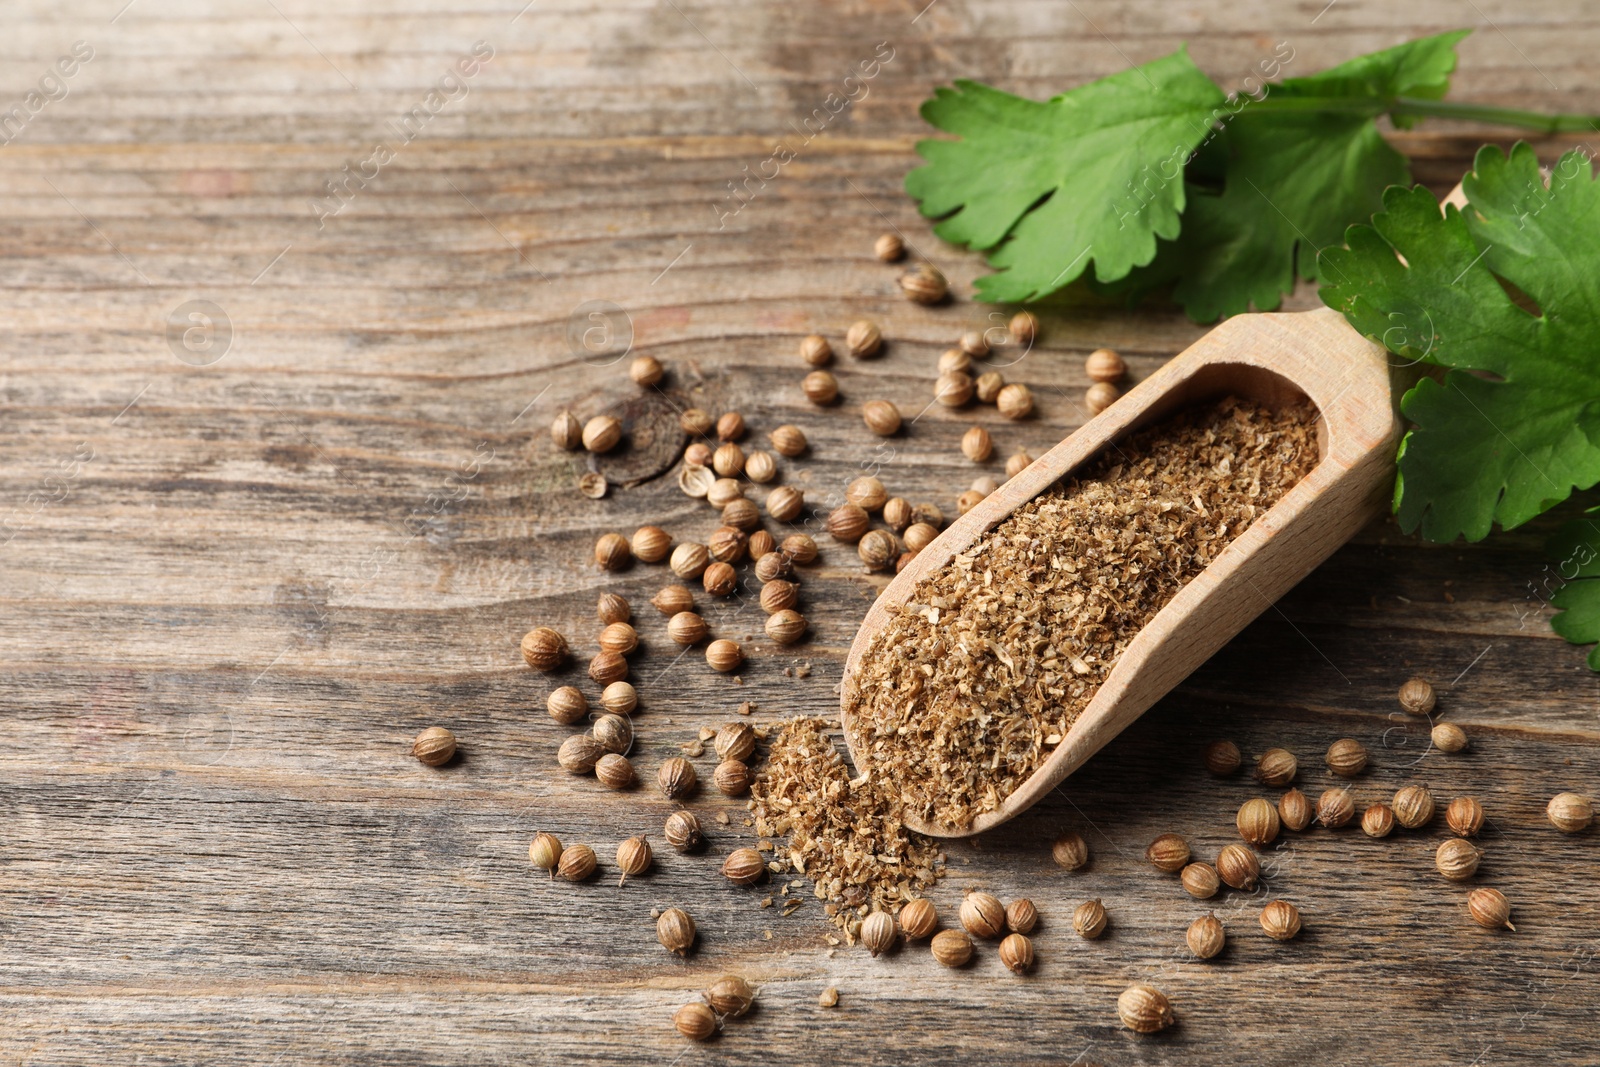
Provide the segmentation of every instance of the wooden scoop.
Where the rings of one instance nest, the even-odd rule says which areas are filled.
[[[1189,583],[1136,635],[1059,745],[1036,772],[994,810],[981,815],[966,829],[953,830],[906,816],[907,826],[933,836],[965,836],[992,828],[1030,807],[1128,726],[1385,508],[1392,486],[1399,425],[1392,397],[1391,368],[1383,348],[1364,339],[1330,308],[1301,313],[1242,315],[1225,321],[954,522],[897,575],[869,611],[847,657],[842,688],[843,726],[855,765],[861,772],[871,768],[848,712],[856,691],[858,667],[873,637],[889,620],[888,605],[905,603],[919,581],[934,574],[1017,509],[1066,476],[1109,443],[1187,407],[1231,394],[1275,406],[1308,398],[1318,412],[1318,464]]]

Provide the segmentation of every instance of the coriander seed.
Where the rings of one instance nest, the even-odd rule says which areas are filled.
[[[1037,909],[1029,899],[1020,898],[1007,904],[1005,908],[1006,926],[1017,934],[1030,934],[1036,926],[1038,919]]]
[[[1159,870],[1168,873],[1180,872],[1190,860],[1191,852],[1188,844],[1182,836],[1174,833],[1163,833],[1155,838],[1147,848],[1145,854],[1146,861]]]
[[[895,233],[884,233],[877,238],[874,245],[874,256],[884,262],[893,262],[899,260],[904,254],[905,249],[903,239]]]
[[[932,955],[937,962],[949,968],[957,968],[966,964],[973,956],[973,944],[971,939],[965,932],[957,930],[944,930],[934,935],[931,944]]]
[[[695,441],[686,446],[684,454],[684,461],[686,466],[696,466],[709,469],[713,464],[715,453],[713,446],[705,441]]]
[[[809,401],[817,406],[826,406],[835,402],[839,394],[838,382],[832,373],[825,370],[818,370],[806,375],[802,382],[802,390]]]
[[[1008,934],[1001,942],[998,953],[1002,964],[1013,973],[1022,974],[1031,969],[1035,960],[1035,954],[1032,942],[1027,936],[1019,932]]]
[[[1452,723],[1439,723],[1432,728],[1431,739],[1434,746],[1445,753],[1458,753],[1466,748],[1469,741],[1468,736],[1462,728]]]
[[[628,622],[614,622],[604,627],[597,641],[602,649],[626,656],[636,650],[638,646],[637,632]]]
[[[861,537],[857,544],[858,556],[869,571],[880,571],[888,568],[900,553],[899,544],[892,534],[884,530],[870,530]]]
[[[716,481],[715,474],[700,463],[694,453],[695,446],[691,446],[691,450],[685,453],[685,464],[679,473],[678,484],[681,491],[695,499],[706,499]],[[705,464],[710,462],[710,452],[708,448],[704,457]]]
[[[1175,1018],[1170,1003],[1165,995],[1153,987],[1135,983],[1118,996],[1117,1007],[1119,1018],[1128,1029],[1144,1034],[1155,1033],[1174,1024]],[[1018,316],[1030,313],[1022,312]]]
[[[753,1005],[756,995],[754,988],[743,977],[735,975],[724,975],[711,985],[704,995],[711,1009],[721,1015],[733,1017],[740,1017],[747,1013]]]
[[[1382,838],[1391,833],[1396,823],[1392,809],[1381,803],[1375,803],[1367,808],[1363,814],[1361,822],[1362,831],[1370,837]]]
[[[601,499],[605,497],[609,489],[609,484],[603,475],[596,472],[586,472],[579,477],[578,488],[580,493],[590,499]]]
[[[913,506],[911,520],[913,524],[920,523],[931,525],[936,531],[944,526],[944,516],[941,510],[936,505],[929,503],[921,503]]]
[[[591,727],[591,734],[607,753],[625,754],[633,743],[633,729],[628,720],[620,715],[608,713],[600,716]]]
[[[628,601],[617,593],[605,592],[598,597],[596,611],[598,619],[603,623],[607,625],[620,622],[625,623],[631,621],[631,608]]]
[[[1242,755],[1237,745],[1233,741],[1221,740],[1208,744],[1203,753],[1203,760],[1209,772],[1220,777],[1225,777],[1236,773],[1242,764]]]
[[[604,748],[593,738],[586,734],[576,734],[565,739],[559,747],[557,755],[558,763],[567,771],[577,774],[592,773],[601,757],[606,754]]]
[[[757,738],[754,729],[747,721],[728,721],[718,730],[713,743],[716,754],[721,760],[748,760],[755,751]]]
[[[1435,802],[1427,786],[1423,785],[1404,786],[1394,794],[1391,805],[1395,818],[1399,825],[1408,829],[1418,829],[1430,822],[1435,814]]]
[[[787,535],[782,542],[781,553],[796,564],[809,564],[816,561],[819,551],[815,541],[810,535],[801,533]]]
[[[923,264],[901,276],[898,282],[906,298],[915,303],[926,306],[936,305],[944,300],[948,294],[948,283],[944,275],[931,265]]]
[[[871,913],[862,921],[859,936],[862,944],[874,958],[893,947],[898,937],[898,933],[894,917],[885,911],[877,910]]]
[[[892,497],[885,501],[882,508],[881,516],[885,524],[898,533],[906,529],[912,522],[911,516],[912,508],[909,502],[899,497]]]
[[[554,670],[565,662],[569,654],[567,642],[561,634],[548,627],[538,627],[525,634],[521,641],[521,652],[528,665],[534,669],[546,672]]]
[[[598,684],[605,686],[615,681],[627,679],[629,671],[628,661],[619,653],[602,649],[591,661],[588,672],[591,679]]]
[[[992,439],[988,431],[981,426],[974,425],[965,432],[961,440],[961,449],[964,456],[972,462],[979,463],[989,460],[993,451]]]
[[[1242,838],[1248,843],[1258,848],[1263,847],[1275,840],[1279,834],[1280,824],[1276,808],[1263,798],[1251,798],[1240,807],[1236,820],[1236,826]]]
[[[708,666],[720,673],[728,673],[737,669],[744,661],[742,650],[736,642],[726,639],[717,639],[707,646],[705,656]]]
[[[630,365],[629,372],[631,379],[637,384],[644,387],[654,386],[660,382],[664,375],[664,368],[658,359],[652,356],[646,355],[634,359]]]
[[[754,482],[764,484],[771,482],[777,475],[778,471],[777,463],[772,454],[761,450],[749,452],[745,462],[745,475]]]
[[[998,898],[986,892],[977,891],[967,894],[959,907],[959,918],[965,929],[975,936],[988,939],[999,938],[1005,932],[1006,921],[1004,908]]]
[[[941,354],[937,364],[937,374],[942,375],[955,372],[970,374],[973,367],[973,356],[961,347],[948,349]]]
[[[931,936],[937,927],[938,921],[936,908],[932,903],[924,898],[914,898],[903,905],[899,914],[899,922],[903,933],[909,940],[919,940]]]
[[[1032,394],[1027,386],[1019,383],[1005,385],[996,396],[996,403],[999,413],[1004,417],[1014,421],[1026,418],[1033,410],[1034,403]]]
[[[729,523],[726,510],[730,504],[744,497],[744,488],[737,480],[730,478],[716,478],[710,486],[706,494],[707,501],[715,508],[724,512],[724,522]]]
[[[1180,880],[1184,890],[1196,899],[1209,899],[1219,893],[1221,884],[1218,873],[1211,865],[1201,862],[1187,864],[1181,871]]]
[[[742,415],[737,412],[726,412],[717,419],[716,428],[717,437],[724,442],[733,442],[742,439],[746,433],[746,425]]]
[[[1220,849],[1215,866],[1219,877],[1224,883],[1235,889],[1244,890],[1254,889],[1260,874],[1259,862],[1254,853],[1243,846],[1236,844],[1230,844]]]
[[[1476,871],[1483,853],[1469,842],[1460,838],[1448,838],[1437,847],[1435,859],[1436,868],[1445,878],[1456,881],[1462,881],[1470,878]]]
[[[1016,477],[1030,466],[1033,462],[1033,458],[1026,450],[1015,453],[1006,460],[1005,472],[1008,479]]]
[[[596,416],[586,423],[582,432],[582,444],[590,453],[603,454],[615,448],[620,442],[622,434],[622,426],[619,420],[610,416]]]
[[[934,527],[926,523],[914,523],[905,529],[903,537],[904,544],[908,551],[917,552],[924,548],[938,536],[939,531]]]
[[[1368,761],[1368,755],[1364,746],[1354,739],[1345,738],[1335,741],[1329,748],[1326,755],[1326,763],[1330,772],[1343,778],[1353,778],[1366,768]]]
[[[879,328],[869,320],[860,320],[851,325],[846,334],[846,348],[853,357],[864,359],[877,355],[882,348],[883,340]]]
[[[974,379],[963,370],[951,370],[940,373],[935,383],[935,398],[941,405],[952,408],[962,407],[971,400],[975,390]]]
[[[1120,381],[1126,373],[1126,364],[1117,352],[1108,348],[1101,348],[1093,351],[1087,358],[1085,364],[1085,372],[1092,381],[1114,383]]]
[[[1471,918],[1481,926],[1492,929],[1504,928],[1516,931],[1509,918],[1511,907],[1506,897],[1497,890],[1485,887],[1472,890],[1468,897],[1468,908]]]
[[[900,430],[902,420],[899,410],[892,402],[882,399],[870,401],[863,406],[862,413],[864,423],[871,432],[880,436],[891,436]]]
[[[696,939],[696,926],[692,918],[682,909],[673,907],[663,910],[657,921],[657,931],[658,941],[669,951],[685,957]]]
[[[702,1042],[709,1040],[717,1034],[718,1025],[715,1015],[711,1009],[701,1002],[682,1005],[673,1015],[673,1024],[680,1034],[689,1039]]]
[[[870,517],[864,509],[852,503],[846,503],[833,510],[826,519],[826,526],[829,533],[835,540],[845,543],[856,543],[867,532],[870,522]]]
[[[693,813],[686,811],[677,811],[668,817],[664,826],[664,836],[674,849],[682,853],[688,853],[700,847],[705,842],[698,818]]]
[[[742,495],[727,502],[722,509],[722,520],[725,525],[741,530],[747,534],[757,529],[760,524],[760,511],[755,503]]]
[[[807,623],[804,617],[792,609],[785,609],[774,613],[768,617],[764,626],[765,634],[778,645],[790,645],[800,640],[806,633]]]
[[[697,784],[697,774],[692,763],[681,757],[671,757],[664,761],[658,770],[657,783],[662,794],[669,800],[683,799],[693,793]]]
[[[574,451],[582,445],[582,424],[570,411],[564,410],[557,415],[551,426],[551,437],[555,446],[567,451]]]
[[[1259,757],[1255,773],[1256,779],[1265,785],[1277,787],[1286,786],[1292,782],[1297,772],[1297,760],[1292,754],[1282,748],[1274,748],[1266,751]]]
[[[561,853],[556,872],[564,879],[574,882],[580,882],[589,878],[596,870],[597,860],[592,848],[587,845],[580,844],[565,848]]]
[[[779,580],[787,580],[793,577],[793,562],[787,554],[779,552],[770,552],[757,560],[754,570],[756,578],[763,583]]]
[[[722,868],[723,875],[736,885],[743,886],[753,884],[761,878],[765,871],[765,863],[758,851],[754,848],[745,847],[734,850],[726,859]]]
[[[625,681],[617,681],[606,686],[602,692],[601,703],[612,714],[626,716],[636,708],[638,703],[637,692],[633,685]]]
[[[1106,911],[1099,898],[1079,905],[1074,912],[1072,922],[1074,930],[1085,939],[1097,939],[1105,931],[1108,921]]]
[[[627,878],[641,875],[648,871],[653,863],[653,852],[645,836],[634,836],[623,841],[617,848],[616,863],[621,875],[619,885],[625,884]]]
[[[792,522],[799,518],[804,508],[804,498],[802,490],[785,485],[773,489],[766,497],[765,506],[768,513],[776,522]]]
[[[1436,705],[1436,692],[1428,681],[1419,677],[1414,677],[1403,683],[1398,692],[1398,700],[1402,709],[1411,714],[1419,716],[1425,716],[1431,713]]]
[[[1593,805],[1589,798],[1583,795],[1571,792],[1563,792],[1553,797],[1547,806],[1547,817],[1552,826],[1564,833],[1578,833],[1587,829],[1593,820]]]
[[[864,476],[855,479],[847,486],[845,495],[848,502],[857,506],[870,513],[881,510],[888,498],[887,491],[880,480],[872,476]]]
[[[635,783],[636,777],[631,762],[623,755],[616,753],[607,753],[598,760],[594,769],[597,780],[606,788],[616,791],[626,790]]]
[[[958,514],[964,515],[981,503],[985,496],[982,492],[975,490],[969,490],[959,495],[957,501]]]
[[[1223,925],[1213,912],[1193,920],[1186,933],[1186,942],[1191,952],[1199,959],[1210,959],[1219,955],[1225,946],[1226,937]]]
[[[1461,837],[1474,837],[1481,831],[1485,816],[1482,806],[1474,797],[1462,796],[1452,800],[1446,811],[1446,822],[1451,832]]]
[[[700,577],[711,561],[708,548],[704,545],[691,542],[685,542],[677,545],[672,552],[669,565],[674,574],[681,578],[692,579]]]
[[[1301,791],[1292,787],[1280,797],[1277,805],[1280,821],[1285,828],[1296,832],[1303,831],[1310,823],[1315,813],[1309,798]]]
[[[997,403],[999,395],[1006,385],[1004,378],[998,371],[988,371],[976,377],[974,384],[974,396],[979,402],[987,404]]]
[[[558,723],[569,724],[576,723],[588,713],[588,701],[581,691],[571,686],[563,686],[551,692],[547,699],[547,709],[550,717]]]
[[[710,595],[720,597],[729,596],[737,590],[737,573],[734,567],[727,563],[717,561],[709,564],[702,575],[703,588]]]
[[[736,477],[745,471],[746,457],[743,450],[736,442],[728,441],[718,446],[713,453],[711,465],[716,474],[722,477]]]
[[[700,437],[704,437],[710,434],[714,425],[714,421],[708,413],[698,408],[687,408],[679,416],[679,425],[686,433]]]
[[[594,559],[601,568],[608,571],[618,571],[624,569],[631,561],[631,549],[627,540],[617,533],[607,533],[597,539],[594,550]]]
[[[745,555],[748,549],[749,537],[743,530],[732,526],[723,526],[714,531],[707,542],[707,550],[712,559],[719,562],[732,563],[740,561]]]
[[[1347,790],[1335,787],[1327,790],[1319,797],[1317,808],[1317,821],[1326,828],[1335,829],[1347,825],[1355,816],[1354,802]]]
[[[776,551],[777,547],[776,539],[767,531],[758,529],[750,534],[747,545],[748,555],[753,560],[758,560],[766,554]]]
[[[699,643],[708,635],[709,629],[703,618],[697,612],[685,611],[674,615],[668,623],[667,631],[670,640],[682,647],[688,647]]]
[[[958,340],[957,345],[960,350],[975,358],[981,358],[988,355],[991,347],[984,333],[976,330],[970,330],[963,333]]]
[[[547,870],[553,878],[563,850],[560,840],[552,834],[541,832],[535,835],[529,846],[529,860],[535,866]]]
[[[833,360],[833,351],[831,345],[826,338],[820,335],[812,334],[803,338],[799,347],[799,354],[804,362],[813,367],[825,367]]]
[[[1019,343],[1030,344],[1037,338],[1039,330],[1039,320],[1033,313],[1023,310],[1013,315],[1008,324],[1008,331],[1013,339]]]
[[[1087,845],[1083,837],[1075,832],[1066,832],[1056,838],[1052,845],[1052,858],[1057,865],[1068,870],[1076,870],[1082,868],[1087,862],[1089,857]]]
[[[1295,937],[1301,931],[1301,920],[1299,912],[1292,904],[1282,900],[1273,900],[1264,907],[1260,916],[1260,924],[1269,937],[1279,941],[1286,941]]]
[[[782,579],[775,579],[764,584],[761,589],[759,599],[762,609],[770,615],[793,607],[798,598],[798,586],[792,582]]]
[[[725,796],[741,796],[748,792],[752,777],[749,767],[743,762],[736,759],[727,759],[718,764],[714,772],[713,782],[717,790]]]
[[[793,458],[802,455],[809,445],[805,433],[797,426],[785,424],[772,431],[769,435],[769,440],[776,452],[785,457]]]
[[[1091,416],[1100,414],[1112,405],[1120,396],[1120,390],[1114,385],[1107,382],[1096,382],[1085,391],[1083,403],[1085,408]]]
[[[451,731],[442,727],[435,726],[426,728],[415,737],[412,747],[412,754],[420,762],[428,766],[438,767],[448,763],[455,755],[457,746],[455,737]]]

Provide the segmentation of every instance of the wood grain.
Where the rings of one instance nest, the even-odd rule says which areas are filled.
[[[1596,1061],[1596,833],[1559,837],[1541,818],[1549,794],[1600,782],[1599,684],[1544,621],[1551,577],[1538,549],[1561,515],[1475,546],[1429,546],[1374,523],[1039,806],[990,836],[950,846],[944,912],[973,884],[1039,904],[1038,972],[1015,979],[985,945],[971,969],[947,973],[916,947],[880,961],[831,945],[816,901],[786,919],[715,874],[722,855],[749,840],[737,802],[698,797],[712,847],[619,888],[609,867],[618,840],[658,830],[670,806],[648,790],[618,796],[558,771],[544,695],[582,670],[544,679],[521,665],[516,640],[537,620],[594,651],[596,593],[621,590],[643,615],[635,760],[646,771],[750,700],[758,723],[835,710],[844,652],[882,583],[834,546],[802,577],[808,641],[772,647],[749,594],[704,607],[718,633],[749,637],[750,663],[736,680],[680,659],[645,604],[664,572],[641,566],[607,579],[588,563],[595,535],[655,521],[685,539],[709,535],[713,514],[677,491],[654,451],[617,458],[639,483],[592,502],[573,491],[585,463],[549,445],[550,417],[647,402],[742,410],[758,437],[784,421],[804,426],[813,449],[781,468],[820,510],[862,469],[947,510],[975,473],[956,446],[971,421],[990,423],[999,464],[1018,447],[1039,455],[1082,422],[1083,354],[1111,344],[1142,380],[1203,333],[1172,309],[1069,305],[1048,316],[1043,346],[1009,373],[1035,388],[1039,416],[1017,427],[936,406],[881,449],[854,413],[876,395],[920,411],[938,352],[988,310],[965,301],[929,311],[906,304],[869,246],[893,225],[965,291],[982,263],[937,242],[899,190],[931,86],[968,75],[1039,97],[1189,43],[1199,64],[1225,82],[1289,39],[1299,74],[1418,34],[1473,24],[1453,96],[1501,104],[1590,112],[1596,19],[1556,0],[1394,5],[962,2],[764,5],[615,3],[586,7],[288,3],[69,7],[23,0],[7,19],[0,111],[10,108],[80,39],[96,54],[0,151],[0,411],[0,659],[8,743],[0,751],[0,1054],[15,1064],[672,1062],[1430,1064]],[[1483,799],[1491,824],[1481,876],[1515,902],[1517,935],[1467,924],[1461,890],[1431,873],[1438,828],[1381,842],[1316,830],[1285,844],[1269,889],[1303,908],[1307,934],[1279,947],[1254,927],[1261,896],[1218,900],[1233,946],[1211,965],[1182,958],[1181,931],[1201,908],[1140,860],[1147,839],[1173,829],[1214,854],[1250,784],[1208,779],[1194,753],[1216,735],[1297,752],[1308,792],[1328,785],[1319,754],[1338,736],[1362,739],[1375,765],[1354,787],[1363,804],[1414,778]],[[896,50],[870,90],[724,225],[728,192],[882,41]],[[885,359],[842,365],[843,404],[820,412],[800,398],[797,340],[866,315],[892,340]],[[573,353],[567,324],[591,300],[625,308],[634,342],[672,367],[665,394],[641,400],[619,365]],[[669,1014],[728,968],[762,982],[761,1007],[709,1046],[685,1049]],[[1426,752],[1419,723],[1396,715],[1392,691],[1411,672],[1433,676],[1474,746],[1459,758]],[[1490,131],[1439,123],[1393,136],[1435,193],[1453,185]],[[537,828],[597,847],[603,877],[575,887],[530,871],[525,846]],[[222,308],[232,335],[217,361],[180,360],[167,334],[175,310],[200,299]],[[1116,1026],[1114,996],[1131,979],[1167,989],[1181,1025],[1151,1041]],[[392,129],[480,39],[495,57],[406,144]],[[703,930],[699,951],[681,963],[654,943],[651,908],[684,905]],[[383,142],[395,158],[321,227],[311,204]],[[436,772],[408,757],[409,738],[432,722],[457,731],[464,758]],[[1049,864],[1048,841],[1069,826],[1089,837],[1094,863],[1071,875]],[[1103,897],[1112,932],[1092,945],[1069,934],[1070,907]],[[1572,138],[1538,143],[1551,160]]]

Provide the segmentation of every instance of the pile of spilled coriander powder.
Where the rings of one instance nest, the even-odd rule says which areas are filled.
[[[944,857],[936,841],[906,829],[900,819],[900,801],[881,784],[865,775],[853,779],[832,735],[839,733],[838,723],[819,718],[799,718],[786,722],[771,743],[766,766],[752,784],[750,806],[759,835],[786,838],[786,845],[777,849],[775,862],[813,882],[815,896],[825,901],[825,912],[853,943],[863,917],[876,908],[897,914],[901,905],[934,885],[941,873]]]
[[[1133,638],[1176,593],[1316,465],[1315,411],[1307,404],[1272,409],[1233,397],[1185,411],[1115,444],[1022,508],[916,588],[863,654],[850,715],[873,782],[923,820],[959,830],[996,807],[1050,756]]]

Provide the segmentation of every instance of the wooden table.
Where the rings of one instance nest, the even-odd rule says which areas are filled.
[[[1430,546],[1376,523],[1033,813],[980,841],[954,844],[936,900],[948,915],[966,886],[1034,899],[1043,915],[1033,976],[1012,977],[986,944],[970,969],[946,972],[919,945],[880,960],[830,943],[817,900],[786,918],[716,873],[722,855],[754,840],[739,802],[702,794],[693,804],[713,833],[707,854],[683,857],[660,842],[668,804],[648,788],[617,796],[557,769],[545,678],[523,667],[516,642],[534,622],[555,625],[592,654],[597,593],[623,591],[643,620],[635,759],[645,773],[749,700],[757,723],[834,711],[842,653],[882,581],[836,545],[802,579],[810,639],[786,650],[765,641],[750,596],[706,607],[717,632],[750,640],[738,679],[676,654],[646,599],[666,580],[657,566],[606,577],[590,561],[595,535],[657,522],[687,540],[711,533],[712,512],[677,491],[670,404],[743,412],[759,439],[783,421],[803,425],[814,448],[782,469],[820,507],[867,467],[899,494],[946,508],[975,473],[955,442],[975,419],[994,429],[998,456],[1045,448],[1082,422],[1083,354],[1111,344],[1141,377],[1202,332],[1169,308],[1076,307],[1047,317],[1044,345],[1007,374],[1036,388],[1040,416],[1020,426],[935,406],[886,444],[867,434],[855,412],[872,396],[922,409],[938,352],[988,312],[965,299],[931,312],[906,303],[869,249],[878,232],[898,227],[966,293],[980,261],[938,243],[900,190],[931,87],[967,75],[1040,97],[1189,43],[1200,66],[1230,85],[1285,39],[1302,74],[1421,33],[1468,25],[1456,98],[1593,112],[1594,16],[1562,3],[981,3],[482,5],[251,3],[27,3],[7,21],[6,109],[81,41],[93,52],[0,150],[4,222],[3,693],[0,1048],[7,1063],[1439,1063],[1596,1062],[1597,835],[1564,838],[1543,823],[1547,797],[1600,782],[1595,675],[1543,622],[1543,522],[1476,546]],[[1197,748],[1221,736],[1299,754],[1307,792],[1327,787],[1321,752],[1343,735],[1365,742],[1376,764],[1353,788],[1363,806],[1410,780],[1481,798],[1490,815],[1480,876],[1514,900],[1517,933],[1479,930],[1431,863],[1443,826],[1373,842],[1353,831],[1294,834],[1273,855],[1268,891],[1197,904],[1141,861],[1147,840],[1173,829],[1208,857],[1233,837],[1232,812],[1257,786],[1205,775]],[[597,501],[574,491],[583,461],[553,448],[546,427],[561,407],[586,415],[625,405],[639,419],[638,446],[600,464],[624,485]],[[886,359],[842,365],[843,405],[818,411],[800,397],[797,339],[866,316],[892,339]],[[760,1008],[704,1047],[680,1039],[669,1015],[725,970],[760,982]],[[1425,724],[1396,713],[1394,688],[1412,672],[1432,677],[1473,746],[1456,758],[1426,751]],[[1489,131],[1437,124],[1394,138],[1438,192],[1453,184]],[[548,880],[525,859],[535,829],[596,846],[604,876],[583,886]],[[1120,1029],[1113,1001],[1133,979],[1167,990],[1181,1025],[1153,1040]],[[702,929],[698,952],[681,962],[655,944],[652,908],[688,907]],[[1210,906],[1229,924],[1231,949],[1210,964],[1185,958],[1183,928]],[[884,58],[865,95],[808,139],[802,123],[874,54]],[[409,738],[434,722],[458,732],[464,757],[439,771],[411,759]],[[1298,903],[1307,931],[1290,945],[1267,941],[1255,918],[1268,894]],[[658,869],[618,888],[611,853],[631,833],[655,835]],[[630,346],[669,364],[667,388],[640,394],[614,359]],[[1070,875],[1051,865],[1049,841],[1067,827],[1089,837],[1092,865]],[[1095,896],[1110,909],[1110,934],[1088,943],[1070,933],[1070,909]],[[568,339],[609,315],[609,350],[579,359]],[[743,184],[782,139],[796,154],[767,184]]]

